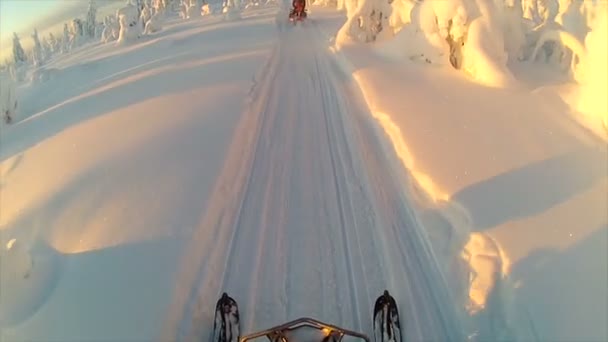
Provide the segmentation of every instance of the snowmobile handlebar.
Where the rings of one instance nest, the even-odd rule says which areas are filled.
[[[322,331],[325,337],[322,341],[327,342],[340,342],[345,335],[356,337],[362,339],[366,342],[370,342],[369,338],[364,334],[348,330],[307,317],[303,317],[268,329],[250,334],[240,337],[239,342],[245,342],[265,336],[272,342],[290,342],[286,333],[296,330],[303,327],[310,327]]]

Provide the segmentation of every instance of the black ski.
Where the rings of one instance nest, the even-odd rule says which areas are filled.
[[[210,342],[238,342],[240,337],[239,313],[236,301],[224,292],[216,305],[215,318],[213,332],[213,340]]]
[[[402,342],[401,331],[398,309],[394,298],[393,298],[386,289],[383,294],[377,299],[374,308],[373,319],[374,317],[373,325],[375,342]]]

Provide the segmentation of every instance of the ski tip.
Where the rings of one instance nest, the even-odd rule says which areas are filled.
[[[386,297],[390,297],[389,291],[385,289],[383,295]]]

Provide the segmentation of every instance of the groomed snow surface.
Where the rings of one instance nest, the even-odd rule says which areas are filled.
[[[263,329],[304,315],[371,334],[373,300],[386,288],[395,296],[400,310],[405,341],[496,341],[500,340],[607,341],[608,152],[597,122],[603,118],[595,87],[605,85],[589,65],[601,65],[601,34],[588,35],[589,58],[570,103],[582,118],[570,115],[563,84],[548,82],[550,71],[524,63],[508,64],[482,33],[493,29],[491,13],[468,27],[468,36],[480,39],[463,48],[462,70],[455,70],[441,53],[442,33],[403,27],[394,37],[363,45],[349,40],[355,15],[313,6],[308,21],[295,27],[287,22],[286,8],[266,3],[228,14],[217,13],[187,20],[167,17],[159,31],[122,44],[100,43],[86,45],[31,71],[27,83],[4,79],[4,97],[19,101],[12,124],[2,123],[0,139],[0,341],[171,340],[207,340],[212,329],[214,304],[224,290],[240,303],[242,332]],[[418,13],[430,11],[455,24],[449,27],[457,38],[458,26],[471,18],[455,0],[452,6],[395,4]],[[399,43],[417,40],[418,51],[401,49]],[[605,28],[605,17],[594,24]]]

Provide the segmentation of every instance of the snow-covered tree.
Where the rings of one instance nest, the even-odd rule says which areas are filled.
[[[96,20],[97,7],[95,1],[96,0],[89,0],[89,5],[84,26],[84,33],[87,38],[92,39],[96,37],[96,29],[97,25]]]
[[[160,9],[161,10],[155,10],[155,13],[146,21],[144,30],[144,34],[150,34],[161,30],[165,15],[164,10]]]
[[[32,49],[32,53],[33,63],[35,66],[39,66],[43,65],[45,61],[44,57],[43,48],[41,42],[40,42],[37,29],[34,29],[34,31],[32,34],[32,39],[34,43],[34,45]]]
[[[101,39],[101,42],[106,43],[118,39],[119,30],[120,28],[115,16],[108,15],[104,18],[103,23],[103,27],[100,39]]]
[[[134,0],[134,6],[136,7],[137,11],[137,17],[139,18],[141,17],[141,13],[145,5],[144,1],[142,0]]]
[[[58,52],[58,48],[57,50],[58,45],[58,41],[51,31],[46,39],[47,42],[49,47],[50,53],[52,55]]]
[[[151,19],[153,13],[151,8],[150,8],[149,4],[145,3],[143,9],[141,10],[140,17],[140,22],[142,23],[142,27],[145,31],[145,26],[147,22]]]
[[[67,23],[64,23],[63,32],[61,43],[61,49],[62,53],[66,53],[70,51],[70,35]]]
[[[388,0],[361,0],[360,2],[356,0],[346,0],[344,4],[347,14],[347,21],[338,33],[339,39],[342,41],[352,40],[364,42],[368,42],[375,41],[383,30],[389,27],[389,19],[391,16],[392,9]]]
[[[44,60],[48,60],[52,57],[53,53],[53,48],[47,37],[43,37],[41,42],[43,58]]]
[[[198,0],[181,0],[180,9],[180,17],[183,19],[192,19],[196,17],[200,16],[198,4]]]
[[[14,31],[13,36],[13,56],[15,64],[19,64],[23,63],[27,61],[27,58],[24,50],[21,45],[20,40],[17,34]]]
[[[70,34],[69,41],[70,39],[70,49],[73,49],[79,46],[84,42],[85,38],[84,34],[85,34],[84,24],[82,20],[78,18],[76,18],[71,21]]]
[[[15,115],[18,105],[16,94],[16,88],[13,79],[6,70],[0,73],[0,113],[2,122],[7,123],[11,123],[14,119]]]
[[[117,44],[122,44],[133,41],[139,38],[141,34],[141,25],[139,25],[139,19],[137,7],[129,0],[128,0],[126,5],[122,8],[117,11],[117,15],[119,22],[120,28],[118,40]]]

